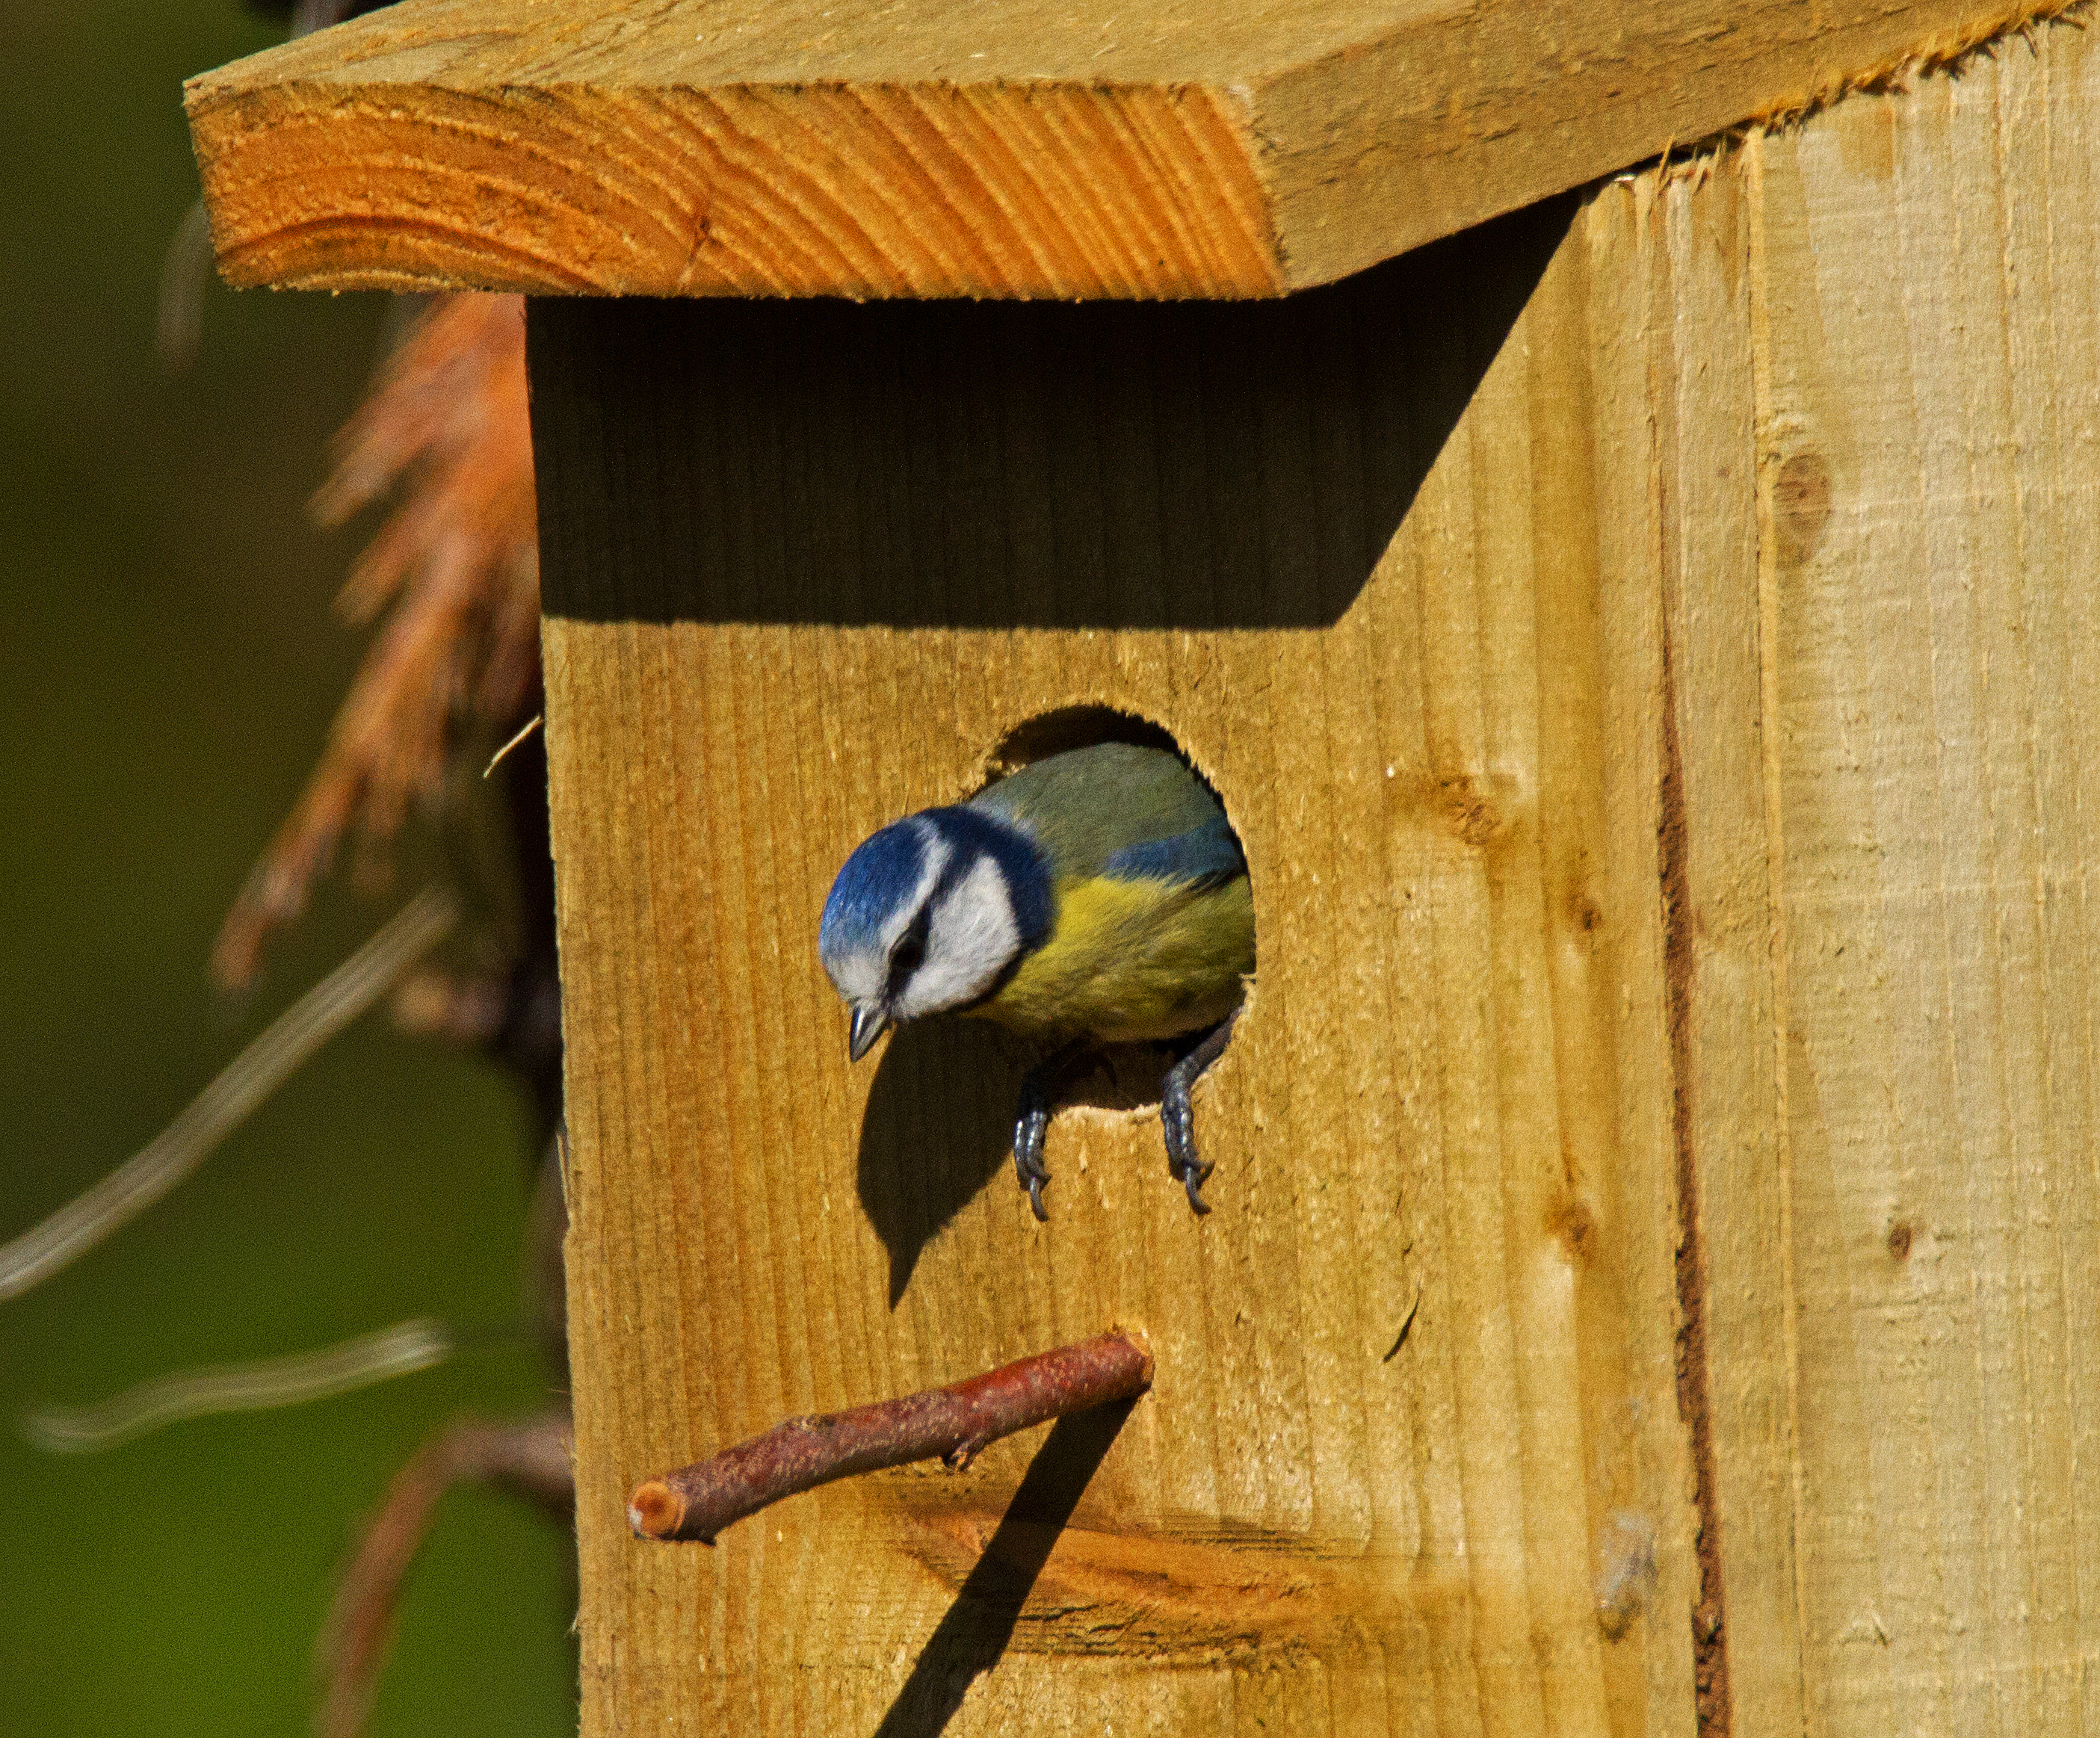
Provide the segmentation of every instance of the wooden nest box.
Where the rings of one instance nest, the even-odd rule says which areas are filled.
[[[188,99],[223,270],[236,283],[526,291],[543,550],[547,711],[566,1012],[585,1724],[588,1733],[2007,1734],[2069,1731],[2091,1717],[2100,1634],[2100,53],[2080,31],[1927,0],[988,4],[414,0],[197,80]],[[1222,796],[1251,865],[1260,959],[1250,1011],[1197,1098],[1215,1213],[1198,1221],[1165,1174],[1157,1126],[1104,1090],[1057,1120],[1046,1226],[1003,1169],[1017,1060],[968,1026],[916,1034],[856,1069],[814,942],[831,876],[879,823],[973,791],[999,761],[1135,721],[1168,734]],[[1012,1437],[960,1476],[921,1467],[832,1484],[692,1546],[629,1537],[633,1484],[779,1420],[946,1382],[1120,1322],[1150,1335],[1157,1386],[1108,1435]]]

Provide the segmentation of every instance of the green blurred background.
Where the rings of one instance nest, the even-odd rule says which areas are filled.
[[[360,650],[328,602],[369,521],[324,538],[303,517],[327,443],[368,377],[384,311],[379,298],[209,293],[201,356],[188,375],[165,377],[152,354],[161,253],[196,190],[179,106],[182,77],[267,45],[274,33],[232,0],[7,0],[0,7],[0,99],[9,163],[0,272],[0,1239],[22,1229],[146,1141],[275,1012],[351,949],[391,906],[330,888],[247,1008],[229,1011],[210,989],[205,959],[220,916],[311,765]],[[0,1305],[0,1734],[287,1734],[307,1729],[311,1647],[353,1526],[423,1436],[460,1409],[525,1410],[545,1393],[536,1357],[523,1345],[481,1352],[377,1389],[299,1409],[179,1425],[104,1455],[53,1459],[25,1446],[15,1421],[31,1402],[96,1401],[142,1378],[187,1365],[301,1350],[425,1312],[476,1324],[514,1316],[527,1160],[525,1109],[493,1069],[401,1037],[369,1015],[309,1066],[172,1198],[27,1298]],[[549,1733],[573,1729],[568,1550],[557,1528],[506,1498],[465,1493],[449,1498],[408,1591],[373,1731]]]

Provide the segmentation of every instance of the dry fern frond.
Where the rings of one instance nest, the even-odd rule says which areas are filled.
[[[369,624],[390,608],[333,723],[320,765],[236,902],[214,948],[213,972],[229,988],[250,982],[269,935],[299,915],[346,832],[355,832],[367,878],[382,880],[390,849],[414,801],[435,805],[469,729],[503,730],[530,708],[538,682],[539,572],[521,297],[464,293],[442,297],[403,336],[373,391],[338,439],[333,474],[312,504],[320,522],[335,526],[399,487],[404,497],[355,566],[338,604],[352,622]]]

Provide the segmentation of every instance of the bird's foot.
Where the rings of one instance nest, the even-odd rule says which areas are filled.
[[[1170,1171],[1184,1185],[1192,1210],[1200,1216],[1212,1211],[1200,1193],[1215,1167],[1202,1159],[1195,1140],[1191,1089],[1195,1081],[1223,1053],[1240,1012],[1237,1008],[1171,1067],[1164,1078],[1162,1096],[1162,1119]]]
[[[1048,1217],[1042,1192],[1051,1179],[1041,1156],[1052,1108],[1046,1096],[1024,1083],[1013,1141],[1013,1157],[1018,1181],[1027,1192],[1035,1218],[1045,1222]]]
[[[1035,1218],[1046,1223],[1048,1216],[1042,1193],[1052,1179],[1041,1157],[1057,1093],[1089,1046],[1083,1040],[1067,1045],[1030,1070],[1022,1081],[1012,1145],[1017,1180],[1028,1193]]]

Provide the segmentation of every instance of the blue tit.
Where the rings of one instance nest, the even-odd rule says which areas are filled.
[[[1176,756],[1158,749],[1113,742],[1047,757],[994,783],[964,805],[929,809],[880,829],[855,849],[836,877],[821,921],[818,950],[827,975],[851,1008],[849,1056],[857,1061],[889,1026],[952,1012],[988,1018],[1056,1048],[1024,1083],[1012,1152],[1037,1218],[1044,1219],[1043,1149],[1054,1090],[1090,1049],[1106,1043],[1199,1037],[1167,1073],[1161,1108],[1170,1168],[1198,1214],[1209,1211],[1200,1190],[1211,1170],[1197,1152],[1189,1088],[1223,1048],[1255,964],[1254,911],[1244,857],[1216,798]]]

